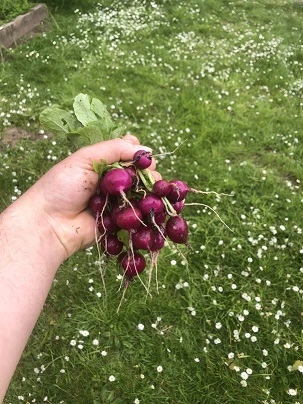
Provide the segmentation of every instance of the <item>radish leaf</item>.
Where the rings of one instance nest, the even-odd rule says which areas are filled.
[[[70,132],[66,134],[66,136],[72,147],[76,150],[89,144],[89,138],[77,132]]]
[[[118,231],[117,234],[118,239],[125,245],[129,245],[129,232],[126,230],[121,229],[121,230]]]
[[[118,138],[122,136],[125,132],[125,128],[123,127],[117,127],[117,128],[111,131],[110,136],[111,139]]]
[[[110,137],[111,130],[113,129],[114,125],[110,118],[105,117],[102,119],[100,119],[96,121],[91,122],[87,124],[88,127],[91,126],[97,127],[99,131],[104,135],[102,136],[106,139],[109,139]]]
[[[99,161],[95,161],[94,159],[93,164],[93,168],[96,173],[100,176],[101,176],[103,172],[105,167],[107,166],[106,161],[102,159],[99,163]]]
[[[74,114],[68,111],[63,110],[56,106],[48,107],[40,113],[40,121],[42,126],[45,130],[49,131],[62,138],[67,138],[74,147],[80,147],[101,141],[120,137],[124,134],[125,129],[121,127],[117,127],[112,120],[110,114],[107,110],[105,105],[97,98],[92,98],[87,94],[79,93],[74,99],[73,106]]]
[[[74,111],[77,118],[84,126],[93,121],[94,121],[98,120],[95,114],[91,109],[90,99],[89,95],[81,93],[75,97],[73,105]]]
[[[42,111],[39,118],[41,124],[45,130],[51,132],[60,137],[66,136],[67,133],[72,132],[77,130],[79,124],[74,116],[70,113],[57,107],[48,107]]]
[[[78,129],[77,133],[78,133],[88,139],[89,144],[93,144],[100,141],[104,140],[103,135],[100,129],[97,125],[88,125]]]
[[[99,116],[102,120],[105,118],[111,120],[111,117],[105,106],[99,99],[93,98],[90,107],[93,112]]]

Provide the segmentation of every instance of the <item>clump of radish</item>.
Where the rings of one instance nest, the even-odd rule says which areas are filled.
[[[184,182],[178,179],[155,181],[149,170],[153,157],[151,152],[142,149],[135,152],[131,161],[108,165],[103,161],[99,162],[93,161],[93,168],[99,175],[99,182],[96,194],[91,197],[88,206],[95,218],[95,230],[97,246],[99,254],[103,253],[107,261],[114,258],[117,262],[123,278],[121,285],[125,284],[121,302],[130,283],[134,279],[138,279],[149,293],[153,268],[155,268],[157,282],[157,264],[159,255],[164,246],[172,247],[178,251],[184,259],[180,245],[188,245],[189,228],[183,214],[185,205],[199,205],[207,207],[225,224],[214,209],[202,203],[187,203],[186,199],[189,193],[196,193],[207,194],[216,192],[205,192],[191,188]],[[96,143],[96,139],[107,140],[119,137],[124,134],[124,128],[117,126],[111,119],[110,115],[105,106],[101,101],[86,94],[80,93],[75,97],[72,110],[62,110],[56,107],[48,107],[40,114],[40,121],[44,129],[57,135],[61,138],[66,136],[71,145],[76,148]],[[147,266],[149,270],[147,288],[141,277]],[[104,283],[104,270],[101,270],[102,279]],[[58,125],[58,121],[69,124]]]
[[[156,282],[157,280],[157,264],[160,251],[166,245],[171,248],[172,243],[177,249],[180,244],[187,246],[189,231],[187,222],[181,214],[183,210],[188,193],[197,193],[201,191],[190,188],[186,183],[180,180],[174,180],[168,181],[164,179],[155,181],[148,169],[152,161],[152,154],[144,150],[140,150],[134,154],[132,161],[117,163],[113,165],[102,165],[98,172],[100,176],[98,191],[89,201],[89,207],[96,218],[96,223],[99,234],[98,242],[99,250],[109,259],[116,259],[121,272],[124,283],[124,289],[119,309],[127,289],[133,279],[138,278],[149,294],[153,267],[156,268]],[[149,269],[148,286],[146,287],[140,276],[147,266],[149,260]]]

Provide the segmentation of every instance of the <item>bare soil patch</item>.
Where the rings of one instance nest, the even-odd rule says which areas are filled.
[[[34,141],[40,140],[44,138],[46,134],[49,138],[53,135],[49,133],[45,134],[37,133],[34,133],[26,130],[22,128],[16,127],[11,127],[6,129],[5,129],[4,133],[1,139],[0,140],[0,147],[7,146],[14,147],[19,140],[24,139],[30,139]]]

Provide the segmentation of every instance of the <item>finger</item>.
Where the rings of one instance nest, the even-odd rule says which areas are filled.
[[[154,177],[155,181],[157,181],[161,179],[162,179],[162,177],[160,173],[156,171],[151,171],[152,176]]]
[[[153,157],[152,160],[150,167],[149,165],[149,170],[153,171],[154,170],[156,169],[156,161]]]
[[[140,142],[138,138],[130,133],[131,132],[127,132],[125,136],[124,135],[123,140],[127,141],[133,144],[137,144],[136,145],[140,144]]]
[[[90,161],[91,163],[96,160],[96,161],[105,160],[107,164],[111,164],[120,161],[131,161],[135,152],[141,150],[151,151],[150,148],[139,144],[135,144],[132,142],[136,142],[135,137],[131,135],[127,135],[127,139],[114,139],[106,141],[101,142],[94,145],[85,147],[79,150],[74,154],[75,158],[79,158]]]

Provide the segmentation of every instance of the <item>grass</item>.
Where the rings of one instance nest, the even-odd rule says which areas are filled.
[[[6,23],[11,21],[18,16],[26,13],[33,7],[37,4],[42,2],[38,0],[2,0],[0,7],[0,24],[2,25]],[[72,12],[77,8],[80,10],[87,10],[89,6],[95,4],[94,0],[89,0],[85,1],[81,0],[74,0],[70,1],[64,0],[45,0],[43,3],[48,7],[50,12],[53,13],[60,12],[61,15]]]
[[[189,261],[189,272],[176,251],[166,250],[161,256],[159,268],[160,293],[147,300],[141,282],[133,282],[118,316],[116,310],[121,296],[114,263],[110,266],[106,279],[107,294],[105,295],[96,264],[98,257],[95,248],[80,252],[64,263],[58,273],[47,301],[11,384],[5,403],[27,402],[72,403],[298,403],[303,402],[302,367],[297,367],[303,359],[302,344],[302,253],[302,204],[303,154],[301,130],[302,112],[302,5],[289,0],[272,0],[230,1],[214,0],[177,2],[137,1],[89,3],[86,11],[80,1],[65,8],[51,3],[53,19],[48,32],[8,52],[1,66],[0,132],[11,126],[18,126],[34,133],[41,131],[37,117],[44,106],[56,103],[68,108],[77,92],[86,92],[101,99],[109,107],[114,119],[126,125],[157,153],[164,150],[171,151],[185,141],[174,154],[158,159],[159,170],[166,179],[181,178],[194,188],[234,194],[232,197],[190,196],[187,201],[205,203],[217,210],[223,220],[234,230],[232,234],[208,208],[188,205],[184,213],[191,230],[189,251],[183,250]],[[0,204],[2,209],[21,194],[45,171],[69,152],[69,145],[47,136],[41,141],[20,140],[14,148],[2,146],[0,170]]]
[[[0,23],[1,25],[10,21],[19,15],[22,14],[26,13],[29,9],[35,5],[33,1],[23,0],[16,1],[10,0],[2,0],[1,4],[0,5]]]

